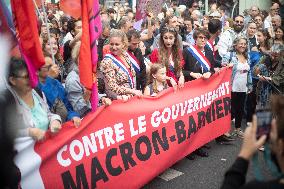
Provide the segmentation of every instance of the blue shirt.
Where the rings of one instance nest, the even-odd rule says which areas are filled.
[[[47,100],[47,102],[50,108],[52,108],[54,104],[56,99],[59,98],[64,104],[68,112],[67,119],[68,120],[72,119],[74,117],[80,117],[80,116],[77,112],[73,111],[73,108],[67,98],[67,94],[62,84],[57,80],[50,77],[47,77],[45,83],[43,83],[39,82],[38,86],[45,95]]]
[[[191,31],[191,32],[186,35],[186,42],[192,45],[195,45],[195,41],[193,37],[194,30]]]

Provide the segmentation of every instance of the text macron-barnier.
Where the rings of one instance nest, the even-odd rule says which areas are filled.
[[[71,166],[72,160],[76,161],[80,161],[84,156],[88,157],[91,153],[93,154],[98,152],[98,148],[97,143],[98,143],[101,150],[114,144],[120,142],[124,140],[124,127],[123,123],[116,123],[111,127],[107,127],[91,133],[87,136],[83,136],[80,140],[76,139],[72,141],[69,145],[65,145],[58,151],[57,156],[57,160],[60,165],[64,167]],[[230,94],[229,86],[230,84],[229,82],[221,83],[217,89],[201,95],[197,97],[192,98],[181,103],[176,104],[171,107],[167,107],[162,110],[164,111],[156,111],[151,114],[151,125],[155,128],[159,127],[161,123],[166,124],[172,119],[173,120],[177,119],[177,117],[186,115],[205,107],[210,106],[212,102],[216,99],[226,95]],[[132,118],[128,122],[129,124],[131,137],[135,136],[144,132],[146,132],[146,119],[145,114],[137,118],[138,129],[134,130],[134,122]]]

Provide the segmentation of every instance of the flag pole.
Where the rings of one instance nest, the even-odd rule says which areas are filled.
[[[39,16],[42,23],[44,23],[44,21],[41,14],[40,13],[40,12],[36,3],[35,0],[33,0],[33,2],[35,6],[37,12]]]
[[[53,64],[55,64],[55,61],[53,49],[52,50],[50,39],[51,39],[50,35],[49,26],[47,20],[47,16],[46,11],[44,5],[44,0],[41,0],[42,5],[42,9],[44,10],[42,10],[44,14],[44,18],[47,29],[48,42],[51,48],[51,52]]]

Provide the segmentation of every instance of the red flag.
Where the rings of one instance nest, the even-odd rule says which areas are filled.
[[[75,18],[76,19],[80,18],[81,16],[81,4],[80,0],[60,0],[59,4],[60,8],[64,13],[69,15]]]
[[[97,85],[93,78],[96,73],[96,69],[98,58],[97,52],[96,41],[99,37],[102,31],[102,26],[99,11],[99,4],[98,0],[82,0],[81,10],[82,14],[82,34],[80,51],[79,64],[79,68],[80,82],[88,89],[92,89],[92,99],[91,101],[93,110],[95,110],[97,106],[98,100],[98,96]]]
[[[18,35],[19,45],[23,56],[26,62],[28,68],[31,84],[34,88],[37,84],[37,79],[36,70],[40,68],[44,63],[44,58],[39,39],[37,24],[37,18],[34,10],[34,6],[32,1],[28,0],[11,0],[11,5],[13,13],[14,19],[15,24]]]

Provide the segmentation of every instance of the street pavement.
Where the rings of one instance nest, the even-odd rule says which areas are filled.
[[[169,172],[165,172],[163,176],[157,177],[144,186],[143,189],[219,189],[223,181],[224,175],[226,171],[232,165],[236,158],[239,152],[242,143],[242,139],[236,137],[236,141],[231,142],[231,145],[222,145],[218,144],[214,141],[210,142],[211,149],[207,150],[209,153],[209,157],[205,158],[196,156],[194,160],[190,160],[186,158],[183,159],[172,166]],[[264,178],[270,179],[271,177],[267,169],[265,168],[263,160],[263,152],[259,151],[260,164]],[[255,178],[253,172],[252,163],[250,165],[247,176],[247,181],[251,180]]]

